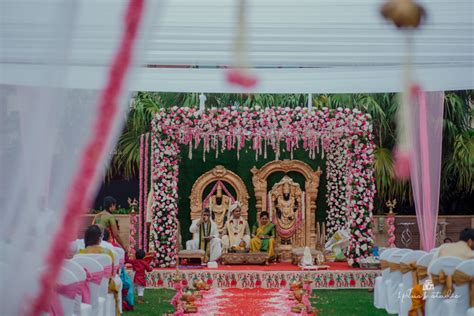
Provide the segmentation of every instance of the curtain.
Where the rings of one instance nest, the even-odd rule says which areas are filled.
[[[45,277],[55,264],[60,266],[70,241],[76,238],[81,215],[86,211],[95,195],[121,130],[129,104],[127,84],[131,78],[128,66],[140,64],[147,39],[156,26],[156,17],[160,9],[160,1],[144,2],[140,0],[120,1],[99,0],[94,2],[49,0],[41,1],[16,0],[4,1],[0,4],[0,146],[0,198],[2,218],[0,222],[0,295],[2,315],[34,314],[31,304],[38,301],[39,295],[47,301],[48,296],[44,289]],[[81,80],[95,82],[85,90],[79,81],[71,81],[71,71],[75,66],[93,70],[94,76],[100,71],[100,80],[84,75]],[[133,22],[141,28],[132,35]],[[18,71],[10,76],[6,70],[12,67]],[[117,105],[112,111],[109,102]]]
[[[412,146],[411,161],[411,177],[417,220],[420,236],[420,245],[423,250],[428,251],[435,247],[436,232],[439,201],[441,169],[442,140],[443,122],[444,92],[431,92],[425,93],[415,88],[414,92],[414,96],[417,100],[411,110],[411,142]]]

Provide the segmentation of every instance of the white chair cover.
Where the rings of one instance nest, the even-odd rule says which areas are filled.
[[[399,295],[398,291],[399,289],[399,285],[402,280],[402,275],[399,270],[391,271],[389,269],[387,280],[384,279],[386,297],[386,312],[393,314],[398,314],[399,308]],[[406,254],[413,251],[410,249],[400,249],[390,254],[388,258],[388,262],[391,263],[399,264],[402,257]]]
[[[389,270],[388,268],[382,270],[382,274],[383,275],[376,277],[375,281],[374,290],[374,306],[379,309],[385,309],[386,307],[385,293],[384,280],[386,280],[388,276]],[[388,258],[393,252],[398,250],[398,248],[388,248],[381,252],[380,256],[380,260],[388,260]]]
[[[118,264],[116,264],[117,268],[117,273],[115,277],[115,281],[117,286],[119,290],[119,305],[120,311],[122,314],[122,297],[121,293],[123,286],[122,281],[120,277],[120,271],[123,266],[124,266],[125,256],[125,252],[122,248],[118,247],[114,247],[114,249],[117,253],[118,254],[117,258]]]
[[[408,272],[409,273],[402,273],[402,281],[399,288],[400,298],[399,314],[400,316],[404,315],[408,315],[408,312],[411,306],[411,292],[413,284],[413,277],[412,273]],[[406,254],[401,258],[400,263],[410,264],[411,263],[416,263],[419,259],[427,254],[425,251],[417,250]]]
[[[438,275],[442,271],[447,275],[452,275],[459,264],[462,260],[460,258],[447,256],[435,259],[431,262],[428,268],[428,272],[431,278],[432,274]],[[431,316],[442,316],[441,305],[444,299],[440,298],[443,286],[444,285],[436,285],[433,290],[426,294],[425,314]]]
[[[120,264],[119,268],[122,268],[124,266],[125,254],[125,250],[120,247],[114,247],[114,248],[119,254],[119,260]]]
[[[91,300],[92,311],[92,315],[96,315],[101,316],[104,314],[105,305],[105,298],[101,297],[101,285],[98,285],[92,282],[89,283]],[[72,260],[88,270],[91,273],[99,272],[104,270],[103,265],[99,263],[96,259],[84,254],[80,254],[75,256]]]
[[[453,281],[453,285],[454,291],[452,296],[448,299],[443,300],[441,310],[441,314],[444,316],[450,316],[465,315],[470,307],[470,300],[469,283],[457,286]],[[460,271],[474,278],[474,259],[462,261],[456,268],[456,270]]]
[[[59,294],[59,299],[63,309],[64,315],[65,316],[71,316],[74,314],[75,300],[76,299],[70,299],[64,296],[60,295]],[[66,268],[62,268],[59,278],[59,282],[57,283],[64,285],[68,285],[73,283],[78,282],[78,280],[74,274],[74,273],[67,269]]]
[[[63,267],[72,272],[75,276],[80,282],[85,281],[87,277],[84,269],[81,265],[77,263],[72,260],[65,260],[63,264]],[[76,296],[75,300],[74,309],[74,314],[76,315],[80,315],[81,313],[82,296],[79,292]]]
[[[113,278],[117,289],[119,294],[118,296],[119,298],[119,307],[121,304],[121,297],[122,283],[120,278],[118,274],[117,273],[119,270],[120,261],[119,256],[120,256],[117,250],[116,250],[114,246],[111,250],[113,252],[114,260],[114,274]],[[108,292],[106,299],[105,311],[105,315],[109,315],[111,316],[115,315],[116,311],[115,299],[113,294],[109,293]]]

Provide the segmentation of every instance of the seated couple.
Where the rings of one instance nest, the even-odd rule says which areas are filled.
[[[211,214],[209,209],[204,209],[201,218],[193,221],[189,231],[193,234],[193,240],[186,242],[186,248],[189,250],[201,249],[205,251],[205,260],[216,261],[221,255],[222,251],[225,253],[231,251],[240,251],[263,252],[267,252],[270,258],[274,257],[274,240],[275,234],[274,225],[269,222],[269,217],[267,212],[260,213],[260,225],[253,228],[252,235],[252,239],[250,239],[250,230],[247,220],[241,216],[241,207],[238,202],[231,205],[229,209],[230,214],[229,219],[224,226],[222,234],[222,241],[219,237],[217,226],[210,218]]]

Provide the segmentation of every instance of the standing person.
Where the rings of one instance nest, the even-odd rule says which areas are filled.
[[[143,303],[144,292],[146,285],[146,272],[151,272],[152,270],[150,263],[151,257],[145,258],[145,254],[144,250],[140,249],[136,251],[136,259],[129,259],[127,258],[126,262],[132,265],[133,269],[135,273],[133,281],[134,287],[136,287],[138,296],[138,303]]]
[[[125,250],[126,250],[126,247],[120,236],[117,222],[115,218],[112,213],[117,210],[117,203],[115,199],[110,196],[106,196],[103,201],[103,206],[104,210],[97,214],[93,220],[93,224],[101,225],[103,228],[108,230],[110,236],[108,241],[115,246],[119,246]]]
[[[97,225],[92,225],[87,228],[84,236],[84,240],[85,248],[80,250],[79,253],[84,254],[105,254],[110,256],[112,262],[112,266],[111,273],[109,276],[108,292],[114,296],[116,316],[120,316],[119,300],[118,296],[122,293],[118,293],[118,290],[114,280],[114,256],[111,250],[103,247],[100,245],[102,240],[103,232],[103,228]]]
[[[219,238],[219,234],[217,226],[215,222],[210,219],[211,214],[210,209],[206,208],[202,211],[201,218],[193,221],[190,227],[190,231],[193,235],[193,239],[186,242],[186,249],[191,250],[200,249],[205,251],[205,261],[216,261],[221,255],[221,241]]]

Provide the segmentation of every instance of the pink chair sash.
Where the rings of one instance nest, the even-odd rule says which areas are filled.
[[[86,280],[83,281],[83,285],[81,289],[81,298],[82,302],[86,304],[90,304],[90,291],[89,282],[92,282],[96,284],[100,284],[103,275],[103,271],[97,271],[99,272],[90,273],[85,267],[84,270],[86,273]]]
[[[104,275],[108,277],[111,277],[112,271],[112,266],[110,265],[105,267],[104,268]]]
[[[87,276],[87,280],[95,284],[100,285],[101,282],[104,275],[104,271],[90,272],[89,271],[85,269]]]
[[[51,296],[50,311],[51,315],[55,316],[64,315],[64,311],[60,301],[59,296],[64,296],[71,300],[75,299],[76,295],[80,293],[84,283],[83,281],[79,281],[66,285],[57,285],[55,293]]]

